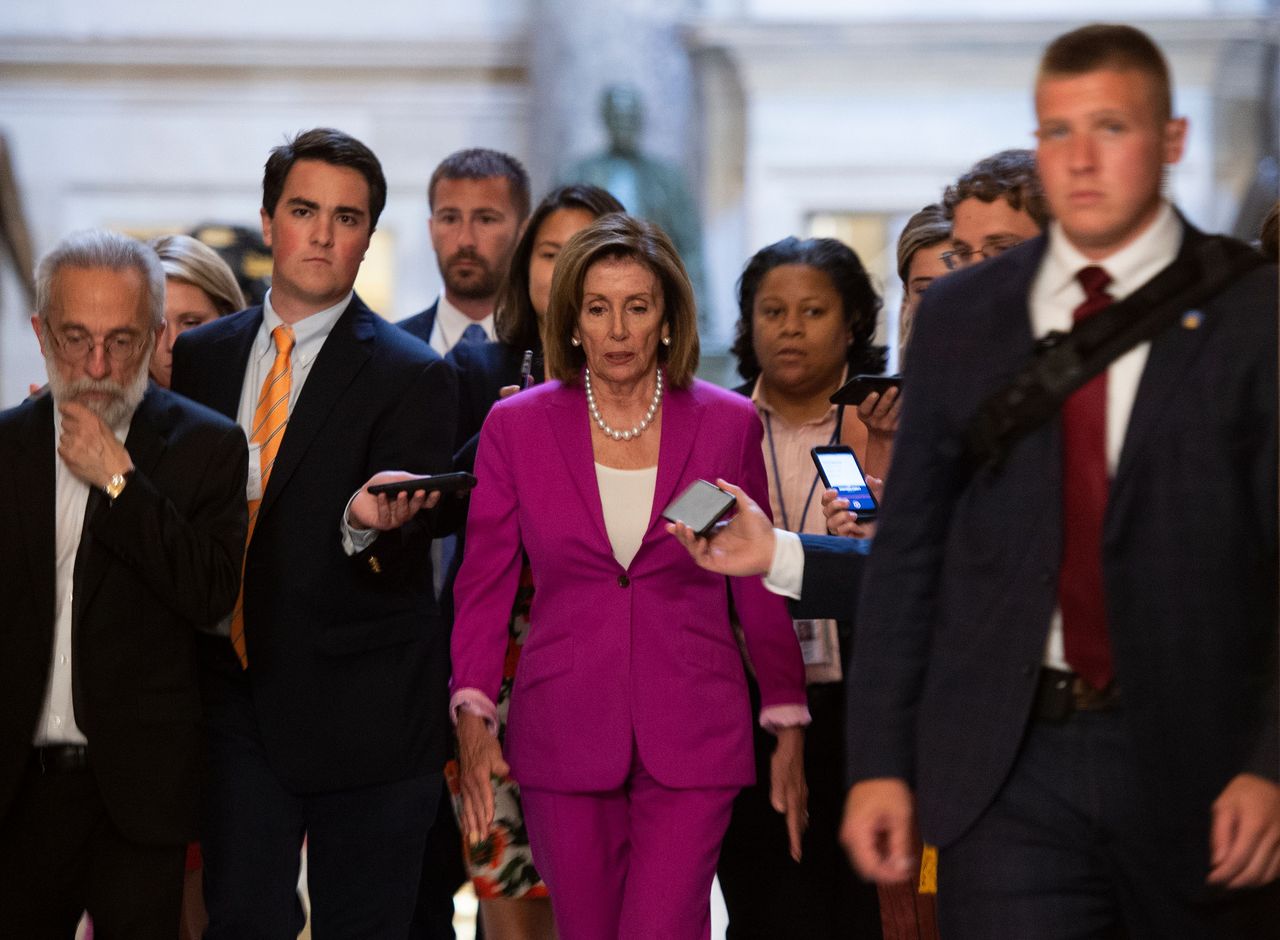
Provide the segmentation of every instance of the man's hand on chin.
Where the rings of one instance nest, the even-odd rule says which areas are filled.
[[[70,401],[58,405],[61,416],[61,434],[57,451],[76,478],[101,490],[118,474],[128,474],[134,467],[126,449],[97,414],[79,402]]]

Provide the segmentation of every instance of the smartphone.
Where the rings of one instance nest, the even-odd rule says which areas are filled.
[[[874,375],[862,374],[856,376],[830,396],[830,403],[858,406],[873,392],[881,394],[891,388],[901,389],[902,379],[900,375]]]
[[[411,498],[416,491],[451,493],[468,491],[476,485],[477,479],[472,473],[460,471],[442,474],[417,476],[400,481],[377,484],[368,487],[367,491],[373,495],[387,494],[389,498],[394,498],[401,492],[407,493]]]
[[[700,479],[691,484],[663,510],[662,516],[671,522],[682,522],[687,525],[700,537],[705,537],[735,504],[736,499],[733,495],[709,482]]]
[[[823,482],[827,488],[836,490],[839,496],[849,501],[849,509],[856,514],[860,522],[872,521],[876,516],[878,507],[867,483],[863,472],[851,447],[844,445],[811,447],[811,455]]]

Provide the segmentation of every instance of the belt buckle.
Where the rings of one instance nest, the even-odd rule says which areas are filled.
[[[1077,674],[1071,684],[1071,696],[1073,709],[1077,711],[1104,711],[1113,707],[1117,700],[1115,683],[1111,682],[1105,687],[1101,689],[1094,688]]]

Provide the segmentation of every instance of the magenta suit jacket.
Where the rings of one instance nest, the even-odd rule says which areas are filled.
[[[454,691],[473,688],[497,701],[523,547],[530,559],[535,587],[530,629],[516,673],[504,748],[517,782],[563,792],[620,788],[632,767],[633,741],[648,772],[670,788],[747,786],[754,780],[750,713],[743,666],[728,616],[726,579],[699,568],[666,528],[660,511],[696,478],[736,480],[761,506],[769,506],[761,447],[762,427],[752,404],[741,396],[695,380],[691,389],[669,389],[662,405],[661,441],[654,501],[646,536],[628,569],[616,562],[603,522],[584,389],[552,381],[498,403],[491,411],[480,435],[463,562],[455,588],[457,611],[452,641]],[[728,579],[766,707],[806,703],[802,658],[784,600],[764,590],[759,578]]]

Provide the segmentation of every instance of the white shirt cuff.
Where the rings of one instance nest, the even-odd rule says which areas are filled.
[[[764,587],[772,593],[796,600],[800,599],[804,573],[804,553],[803,546],[797,534],[785,530],[775,529],[775,550],[770,569],[763,579]]]
[[[376,540],[380,530],[355,528],[348,521],[348,517],[351,506],[361,490],[357,490],[343,509],[340,526],[341,541],[344,552],[349,556],[353,556],[366,549]]]

